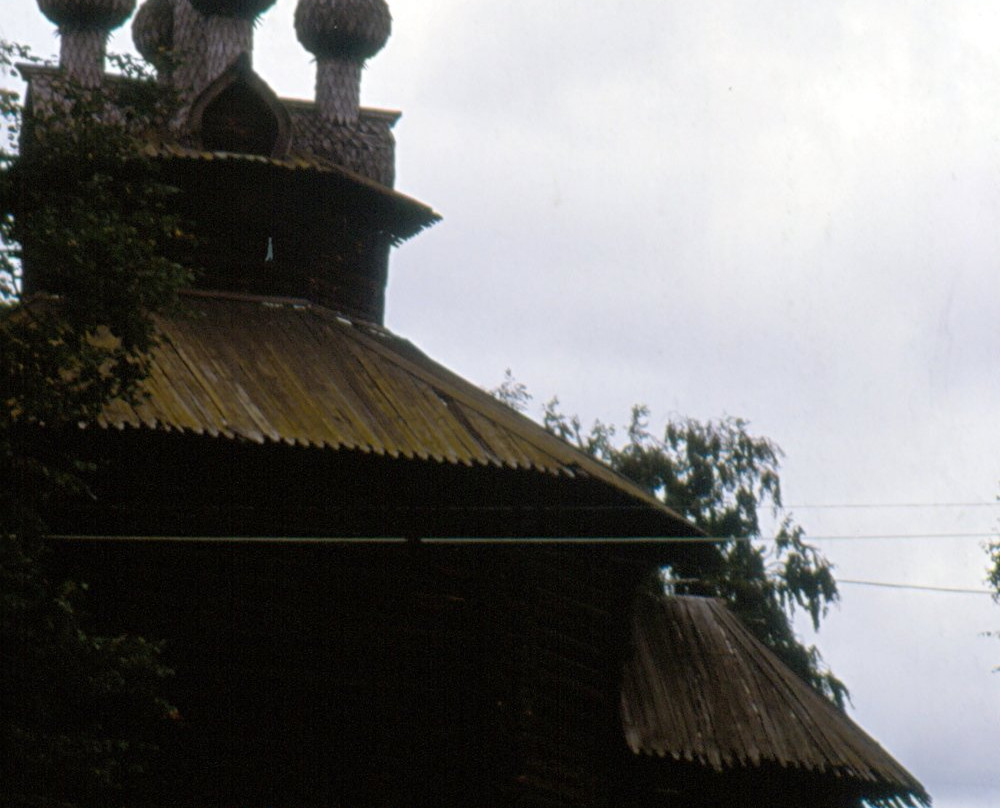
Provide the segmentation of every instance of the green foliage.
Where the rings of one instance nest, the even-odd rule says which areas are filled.
[[[1000,542],[992,542],[987,547],[987,551],[989,555],[990,565],[988,572],[987,582],[994,591],[993,599],[1000,604]]]
[[[585,431],[578,417],[562,414],[557,398],[544,405],[544,427],[641,485],[718,541],[714,562],[698,569],[673,569],[678,586],[693,593],[723,597],[754,634],[815,689],[843,708],[848,688],[824,666],[818,650],[799,641],[790,622],[795,609],[805,609],[817,629],[830,604],[837,600],[838,592],[830,563],[804,540],[804,531],[788,516],[781,517],[780,449],[768,439],[752,435],[746,422],[732,417],[704,423],[687,418],[668,422],[661,439],[648,430],[648,408],[634,406],[623,443],[616,442],[616,427],[598,422]],[[764,541],[760,515],[769,510],[778,523],[773,540]]]
[[[136,637],[95,636],[81,608],[86,586],[57,577],[45,539],[44,516],[51,502],[87,494],[83,473],[90,469],[65,450],[65,432],[94,417],[111,397],[136,398],[156,336],[154,314],[176,305],[176,291],[190,281],[187,270],[163,257],[185,230],[168,209],[173,192],[134,148],[134,134],[151,125],[158,113],[154,93],[137,83],[115,83],[116,98],[74,86],[55,73],[26,118],[15,92],[0,91],[0,121],[6,142],[0,151],[0,473],[0,645],[4,686],[0,699],[0,777],[5,805],[106,806],[137,799],[143,786],[152,784],[149,764],[170,710],[159,694],[168,671],[159,663],[159,646]],[[32,58],[23,46],[1,43],[0,70],[9,75],[13,62]],[[131,71],[136,65],[126,60],[119,65]]]
[[[4,686],[0,693],[0,770],[5,805],[104,806],[136,795],[143,780],[151,776],[148,764],[158,744],[169,706],[158,695],[168,671],[158,662],[159,648],[137,637],[99,637],[85,632],[79,611],[81,584],[54,581],[44,574],[44,546],[33,538],[7,533],[0,544],[0,645]]]
[[[508,367],[505,371],[504,379],[500,385],[487,391],[493,397],[518,412],[524,412],[532,398],[525,385],[515,379],[511,370]]]
[[[995,541],[988,544],[986,548],[989,558],[989,564],[986,582],[994,591],[993,598],[996,603],[1000,604],[1000,541]],[[987,635],[1000,639],[1000,631],[986,632]],[[994,672],[1000,672],[1000,666],[994,668]]]
[[[93,415],[109,397],[130,395],[146,369],[146,357],[154,342],[153,313],[174,305],[177,289],[190,281],[188,270],[166,258],[173,243],[186,236],[178,218],[169,211],[172,189],[156,177],[156,166],[133,149],[133,132],[151,124],[158,112],[152,97],[115,98],[114,113],[105,94],[68,85],[64,78],[54,77],[47,97],[36,101],[20,154],[8,148],[0,156],[0,295],[9,303],[0,313],[0,379],[5,420],[52,424],[71,423]],[[4,99],[7,131],[24,131],[16,98],[9,95]],[[40,290],[54,297],[48,301],[12,307],[18,293]],[[0,67],[25,54],[22,49],[10,45],[0,50]]]

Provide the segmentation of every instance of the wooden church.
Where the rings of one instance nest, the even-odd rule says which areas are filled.
[[[137,145],[181,191],[176,202],[197,229],[198,284],[184,294],[184,314],[159,319],[160,340],[141,404],[117,402],[65,439],[100,462],[92,500],[49,515],[60,563],[91,583],[101,626],[165,639],[169,664],[177,671],[168,694],[181,714],[181,752],[159,805],[230,808],[445,808],[469,805],[538,808],[710,806],[836,806],[928,804],[924,788],[848,718],[803,685],[714,599],[661,597],[647,584],[660,566],[694,570],[706,559],[695,528],[641,489],[442,367],[381,324],[390,250],[439,220],[432,208],[394,189],[394,113],[359,106],[361,68],[388,40],[391,20],[384,0],[298,0],[294,21],[300,42],[316,57],[316,101],[279,99],[251,67],[254,22],[275,0],[145,0],[131,21],[134,38],[173,107]],[[28,118],[58,95],[58,77],[112,92],[130,80],[104,73],[104,48],[109,32],[133,15],[135,0],[38,0],[62,36],[59,67],[25,67]],[[44,291],[44,268],[27,264],[25,288]]]

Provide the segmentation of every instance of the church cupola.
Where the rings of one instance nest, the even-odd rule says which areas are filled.
[[[274,5],[275,0],[147,0],[139,10],[133,23],[133,38],[139,52],[156,66],[162,80],[176,91],[183,102],[189,103],[241,58],[249,62],[252,56],[254,23],[260,15]]]
[[[103,74],[106,45],[111,31],[123,24],[135,9],[136,0],[38,0],[39,8],[46,17],[58,26],[61,41],[60,52],[60,66],[71,80],[85,87],[95,87],[100,84]]]
[[[300,42],[317,59],[316,103],[321,115],[328,120],[343,124],[355,122],[358,118],[360,102],[360,77],[365,61],[383,48],[391,32],[391,16],[385,0],[299,0],[295,13],[295,29]]]
[[[157,69],[155,92],[133,93],[146,79],[120,76],[106,82],[100,114],[110,121],[130,123],[139,154],[156,162],[156,172],[178,191],[168,201],[192,237],[170,245],[169,258],[194,270],[194,286],[210,293],[301,299],[367,322],[382,323],[391,249],[440,220],[431,207],[394,190],[394,126],[399,113],[359,107],[360,75],[366,61],[385,46],[393,25],[386,0],[298,0],[294,17],[296,35],[317,60],[315,101],[279,98],[253,68],[254,23],[276,0],[140,0],[131,29],[138,52]],[[45,14],[57,23],[63,37],[62,72],[35,65],[22,66],[32,100],[22,146],[41,131],[38,124],[44,114],[62,115],[60,75],[68,72],[76,81],[98,87],[102,81],[105,43],[111,29],[125,22],[137,0],[37,0]],[[46,271],[36,256],[25,259],[24,278],[43,279]],[[152,109],[129,106],[137,99],[156,99]],[[29,244],[25,256],[42,255]]]
[[[155,67],[161,81],[169,82],[172,60],[171,53],[173,49],[173,0],[147,0],[138,9],[132,23],[132,31],[133,41],[138,51],[143,58]]]
[[[206,45],[202,56],[204,60],[204,72],[206,83],[215,80],[243,54],[248,58],[252,55],[254,21],[274,4],[275,0],[188,0],[191,6],[203,19],[202,35]]]

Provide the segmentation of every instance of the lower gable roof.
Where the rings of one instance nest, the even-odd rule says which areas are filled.
[[[876,805],[930,805],[924,786],[844,713],[809,687],[756,638],[719,599],[695,597],[645,596],[639,597],[633,619],[633,654],[625,669],[622,687],[622,720],[627,744],[634,753],[697,765],[721,774],[764,768],[806,772],[828,777],[841,790]]]

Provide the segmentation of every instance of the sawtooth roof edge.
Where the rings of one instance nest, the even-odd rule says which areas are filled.
[[[657,596],[640,594],[633,615],[633,655],[625,666],[621,695],[622,723],[628,747],[636,754],[696,763],[724,772],[767,764],[828,774],[856,783],[861,798],[880,804],[930,805],[930,798],[921,783],[841,710],[810,687],[763,645],[719,599],[689,596]]]
[[[399,458],[533,471],[555,476],[591,478],[685,526],[685,535],[698,535],[693,525],[639,486],[551,433],[427,356],[411,342],[378,325],[303,300],[194,290],[183,293],[188,314],[157,318],[162,342],[153,352],[149,376],[143,384],[146,398],[133,406],[119,400],[109,404],[97,421],[100,427],[207,435],[220,439],[317,447],[335,451],[359,451]]]

